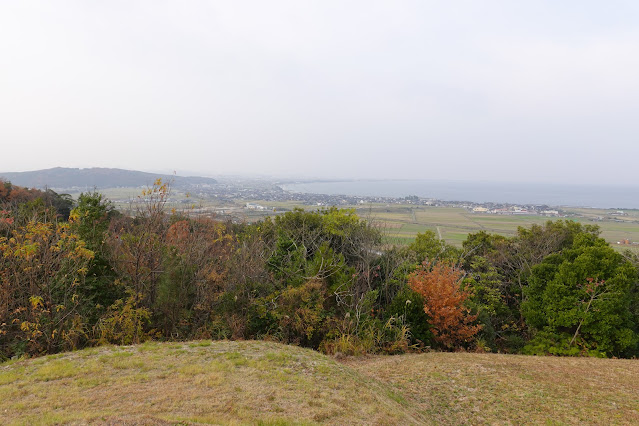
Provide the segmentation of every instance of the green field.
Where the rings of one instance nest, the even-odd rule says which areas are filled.
[[[418,233],[431,230],[448,243],[459,247],[470,233],[481,231],[500,234],[506,236],[515,236],[518,227],[528,227],[534,224],[542,224],[550,220],[557,220],[561,218],[532,215],[510,215],[476,214],[460,208],[409,206],[387,206],[373,205],[366,208],[357,208],[359,216],[372,220],[384,231],[387,241],[398,244],[410,243]],[[616,244],[619,240],[628,239],[635,242],[639,241],[639,213],[635,211],[628,212],[628,216],[621,217],[622,222],[617,222],[608,216],[608,211],[582,209],[570,210],[570,216],[562,219],[578,221],[583,224],[598,225],[601,230],[601,236],[613,246],[619,249],[629,249],[639,252],[639,246],[625,246]],[[596,219],[603,216],[604,220]]]

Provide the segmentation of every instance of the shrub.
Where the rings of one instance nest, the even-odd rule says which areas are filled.
[[[30,222],[23,226],[13,225],[10,238],[0,236],[0,357],[9,357],[17,355],[16,350],[24,351],[29,354],[48,353],[75,348],[85,334],[84,320],[79,313],[79,308],[83,302],[78,293],[90,262],[93,257],[93,252],[85,248],[84,242],[69,230],[68,223]],[[27,343],[16,345],[20,340]]]
[[[110,308],[106,316],[99,321],[98,328],[99,342],[103,344],[108,343],[125,345],[136,344],[146,341],[149,337],[145,330],[145,326],[150,322],[151,312],[147,309],[138,305],[142,299],[141,295],[129,290],[127,300],[118,299]]]

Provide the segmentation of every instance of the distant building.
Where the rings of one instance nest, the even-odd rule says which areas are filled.
[[[499,208],[491,210],[491,213],[496,214],[508,214],[511,212],[506,208]]]
[[[476,207],[471,210],[475,213],[484,213],[488,212],[488,209],[484,207]]]
[[[261,205],[252,203],[246,203],[246,209],[251,210],[257,210],[262,211],[267,209],[267,208]]]

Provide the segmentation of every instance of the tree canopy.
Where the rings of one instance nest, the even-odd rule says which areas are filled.
[[[120,214],[99,192],[84,193],[75,201],[51,191],[27,190],[5,182],[0,185],[0,358],[47,353],[104,343],[135,343],[150,339],[177,340],[201,338],[272,339],[335,353],[354,354],[415,352],[429,347],[444,350],[476,350],[515,353],[639,357],[639,262],[635,256],[619,254],[598,236],[598,228],[569,221],[555,221],[520,229],[512,238],[480,231],[469,235],[460,248],[448,245],[428,230],[406,246],[389,246],[379,230],[350,210],[332,208],[309,211],[298,209],[251,224],[226,223],[164,208],[171,189],[161,181],[146,191],[133,215]]]

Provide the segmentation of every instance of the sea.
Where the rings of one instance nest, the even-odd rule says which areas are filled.
[[[613,209],[639,209],[639,185],[593,185],[510,183],[428,180],[352,180],[348,181],[323,181],[303,182],[279,185],[284,189],[292,192],[337,195],[377,197],[399,197],[414,196],[445,201],[465,201],[477,203],[506,203],[510,204],[582,207]]]

